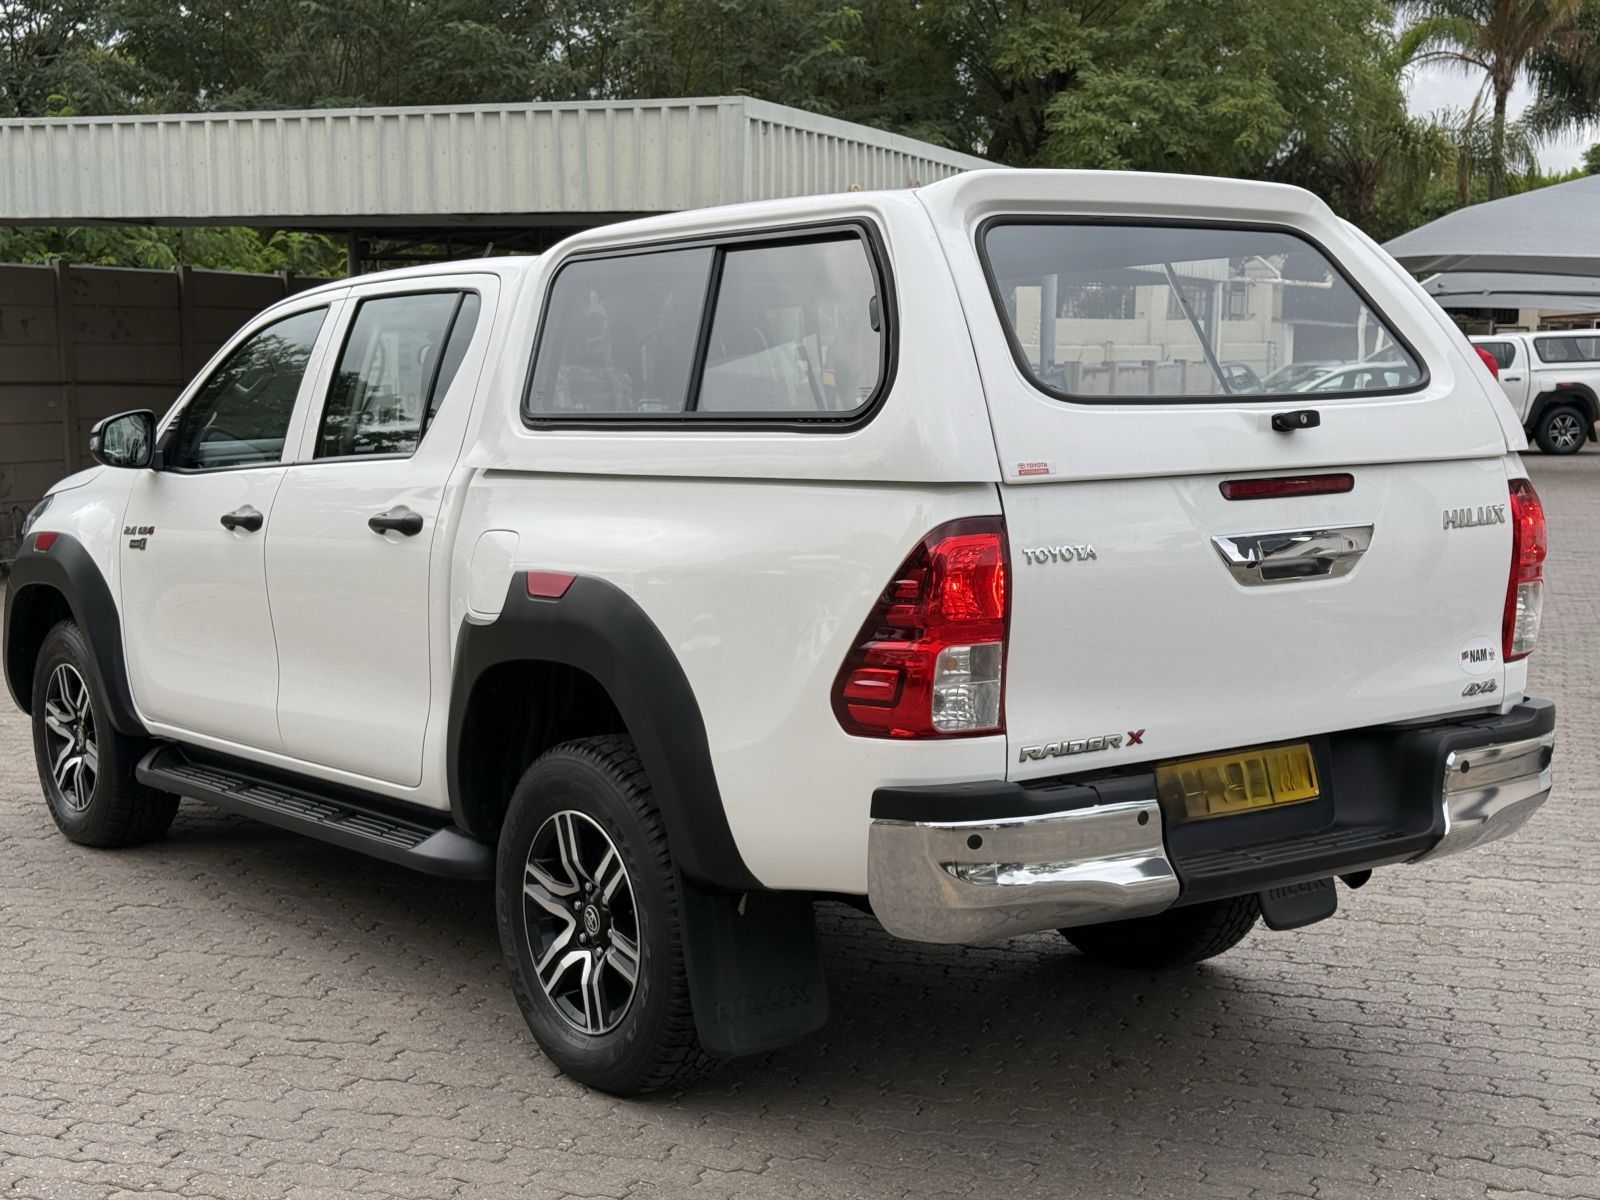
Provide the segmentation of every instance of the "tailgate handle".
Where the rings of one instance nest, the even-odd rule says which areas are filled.
[[[1213,537],[1212,541],[1227,568],[1237,581],[1246,586],[1335,578],[1348,574],[1370,545],[1375,526],[1367,524],[1308,530],[1262,532]]]

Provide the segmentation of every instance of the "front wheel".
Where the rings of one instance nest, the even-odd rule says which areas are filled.
[[[552,748],[529,768],[514,791],[500,841],[497,865],[497,917],[505,959],[518,1005],[544,1054],[573,1079],[617,1095],[643,1094],[682,1082],[710,1064],[699,1045],[690,1002],[679,901],[679,883],[647,779],[630,739],[612,736],[583,739]]]
[[[1108,965],[1136,969],[1159,969],[1191,965],[1216,956],[1236,946],[1253,928],[1261,912],[1256,894],[1174,908],[1153,916],[1060,930],[1063,937],[1086,956]]]
[[[1534,439],[1544,453],[1554,455],[1568,455],[1576,453],[1583,448],[1588,436],[1588,423],[1578,408],[1568,405],[1557,405],[1549,408],[1542,414],[1534,431]]]
[[[32,696],[33,737],[38,773],[52,818],[60,830],[74,843],[98,847],[128,846],[158,838],[168,829],[178,809],[178,797],[145,787],[135,779],[136,764],[149,743],[117,733],[103,712],[96,663],[78,626],[65,620],[48,632],[36,660]]]

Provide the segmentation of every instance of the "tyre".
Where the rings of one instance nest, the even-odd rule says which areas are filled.
[[[127,846],[160,838],[169,828],[178,808],[178,797],[145,787],[135,779],[135,766],[150,744],[146,740],[124,736],[113,729],[102,708],[102,691],[96,665],[78,626],[64,620],[46,635],[35,665],[32,713],[33,738],[38,773],[52,818],[63,833],[76,844],[99,847]]]
[[[699,1046],[690,1000],[679,905],[679,881],[647,779],[630,738],[611,736],[572,741],[549,750],[529,768],[515,788],[499,843],[496,880],[498,926],[516,1000],[538,1044],[548,1058],[573,1079],[615,1095],[636,1095],[673,1086],[703,1071],[711,1062]]]
[[[1555,405],[1548,408],[1541,414],[1534,431],[1534,439],[1543,453],[1554,455],[1568,455],[1576,453],[1582,449],[1589,435],[1590,423],[1579,408],[1568,405]]]
[[[1061,935],[1083,954],[1107,965],[1137,969],[1158,969],[1190,965],[1219,955],[1241,942],[1254,926],[1260,913],[1257,897],[1253,894],[1171,909],[1155,916],[1061,930]]]

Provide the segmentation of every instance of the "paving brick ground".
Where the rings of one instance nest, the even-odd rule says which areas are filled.
[[[130,853],[79,850],[55,833],[38,793],[23,720],[0,714],[0,1197],[204,1196],[209,1197],[755,1197],[1219,1197],[1600,1197],[1600,682],[1600,453],[1568,461],[1529,458],[1554,526],[1546,631],[1534,687],[1563,705],[1557,796],[1517,840],[1434,866],[1384,871],[1331,921],[1293,935],[1259,933],[1215,964],[1161,976],[1099,970],[1049,936],[978,951],[897,944],[856,912],[829,908],[821,922],[836,1015],[822,1036],[783,1052],[730,1066],[686,1094],[622,1103],[558,1077],[529,1040],[503,979],[487,888],[438,882],[187,804],[168,840]]]

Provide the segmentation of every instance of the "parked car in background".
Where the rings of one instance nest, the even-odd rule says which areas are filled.
[[[1469,850],[1515,831],[1549,795],[1556,711],[1524,691],[1543,601],[1544,514],[1518,455],[1522,430],[1453,325],[1387,257],[1309,193],[1281,185],[1139,174],[975,171],[917,190],[846,193],[659,216],[578,233],[541,257],[444,263],[340,281],[292,296],[244,325],[161,420],[145,409],[107,418],[90,436],[97,466],[61,482],[28,518],[6,598],[4,669],[14,701],[31,716],[42,797],[67,839],[104,848],[160,838],[184,795],[424,872],[492,882],[506,970],[526,1022],[550,1061],[586,1084],[623,1094],[671,1086],[718,1057],[761,1052],[816,1031],[829,1013],[812,903],[829,898],[868,908],[891,936],[943,944],[1053,931],[1097,961],[1146,971],[1223,954],[1258,926],[1290,931],[1326,918],[1376,870]],[[1223,368],[1267,342],[1355,360],[1312,383],[1235,395]],[[1470,887],[1470,875],[1434,874],[1420,887]],[[1359,965],[1331,965],[1358,995]]]
[[[1313,359],[1288,362],[1278,367],[1263,378],[1261,384],[1263,390],[1275,392],[1291,392],[1341,365],[1338,361]]]
[[[1408,362],[1369,362],[1347,365],[1323,373],[1301,383],[1293,390],[1311,393],[1341,393],[1355,391],[1391,390],[1413,385],[1417,378],[1414,367]]]
[[[1595,421],[1600,420],[1600,330],[1573,330],[1569,331],[1518,332],[1473,336],[1473,344],[1493,357],[1499,368],[1498,381],[1528,435],[1544,453],[1558,455],[1576,454],[1588,442],[1596,439]]]

